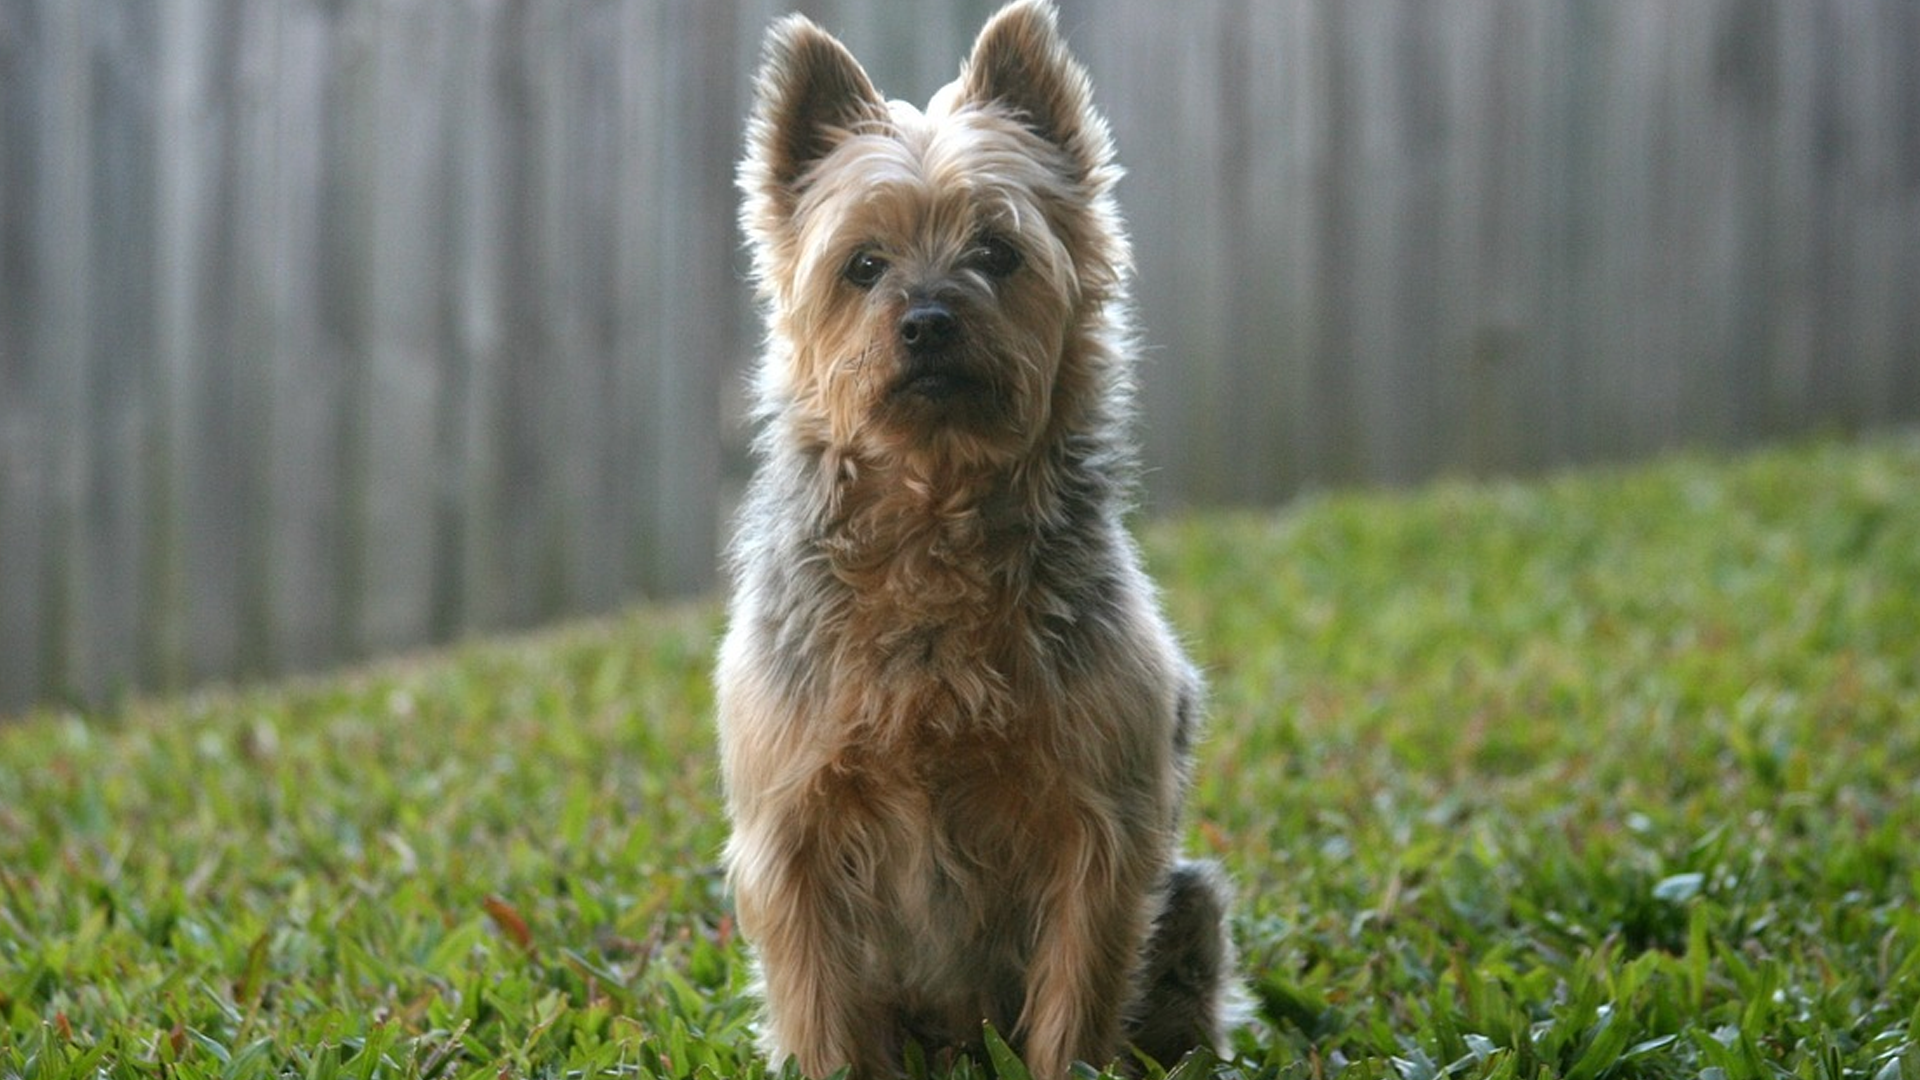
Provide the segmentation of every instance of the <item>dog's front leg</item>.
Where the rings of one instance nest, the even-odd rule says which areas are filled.
[[[736,903],[741,926],[756,946],[766,1011],[762,1040],[764,1050],[775,1063],[790,1056],[808,1077],[824,1077],[849,1064],[855,1077],[884,1076],[890,1071],[893,1050],[884,1006],[862,965],[861,943],[867,941],[843,883],[834,880],[834,856],[812,845],[788,853],[762,875],[736,873]]]
[[[1121,1006],[1128,998],[1128,984],[1148,928],[1136,872],[1119,846],[1115,832],[1085,821],[1058,838],[1046,888],[1038,900],[1036,946],[1027,972],[1025,1005],[1021,1021],[1023,1055],[1031,1072],[1043,1080],[1059,1080],[1076,1059],[1098,1066],[1108,1062],[1119,1049]]]

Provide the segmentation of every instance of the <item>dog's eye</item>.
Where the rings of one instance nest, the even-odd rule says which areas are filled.
[[[848,282],[861,289],[869,289],[877,283],[888,268],[888,263],[884,258],[869,250],[862,250],[855,253],[848,261],[843,270],[843,276]]]
[[[982,272],[995,279],[1004,279],[1019,269],[1023,261],[1020,251],[1009,242],[1001,237],[989,235],[981,240],[973,253],[972,260]]]

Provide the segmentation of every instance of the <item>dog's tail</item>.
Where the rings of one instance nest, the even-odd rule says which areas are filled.
[[[1179,860],[1168,873],[1141,971],[1139,996],[1129,1016],[1128,1035],[1135,1048],[1168,1068],[1197,1046],[1224,1053],[1228,1032],[1251,1016],[1251,999],[1237,973],[1234,950],[1227,926],[1228,886],[1220,869],[1213,862]]]

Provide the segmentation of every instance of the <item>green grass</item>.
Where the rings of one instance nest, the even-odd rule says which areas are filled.
[[[1229,1063],[1189,1062],[1179,1076],[1389,1079],[1679,1077],[1707,1080],[1920,1080],[1920,437],[1910,434],[1722,459],[1692,458],[1534,482],[1311,498],[1278,515],[1201,518],[1151,529],[1147,542],[1175,617],[1213,677],[1214,720],[1193,802],[1193,845],[1227,861],[1243,892],[1237,931],[1262,1009]],[[0,1077],[754,1077],[740,947],[712,864],[723,833],[709,733],[713,608],[699,606],[399,662],[332,679],[151,704],[85,717],[43,715],[0,729]],[[999,1053],[954,1075],[1018,1077]]]

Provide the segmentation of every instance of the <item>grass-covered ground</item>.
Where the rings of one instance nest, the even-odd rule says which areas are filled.
[[[1180,1075],[1428,1080],[1446,1077],[1920,1080],[1920,436],[1907,435],[1512,484],[1310,499],[1274,516],[1209,517],[1151,529],[1146,540],[1176,619],[1213,675],[1214,717],[1193,807],[1192,844],[1225,860],[1243,892],[1237,933],[1263,1009],[1230,1063],[1190,1062]],[[36,716],[0,729],[0,1077],[753,1077],[741,954],[712,864],[722,835],[709,730],[715,609],[700,606],[400,662],[325,681],[133,706],[104,716]],[[1017,1075],[988,1061],[957,1075]]]

